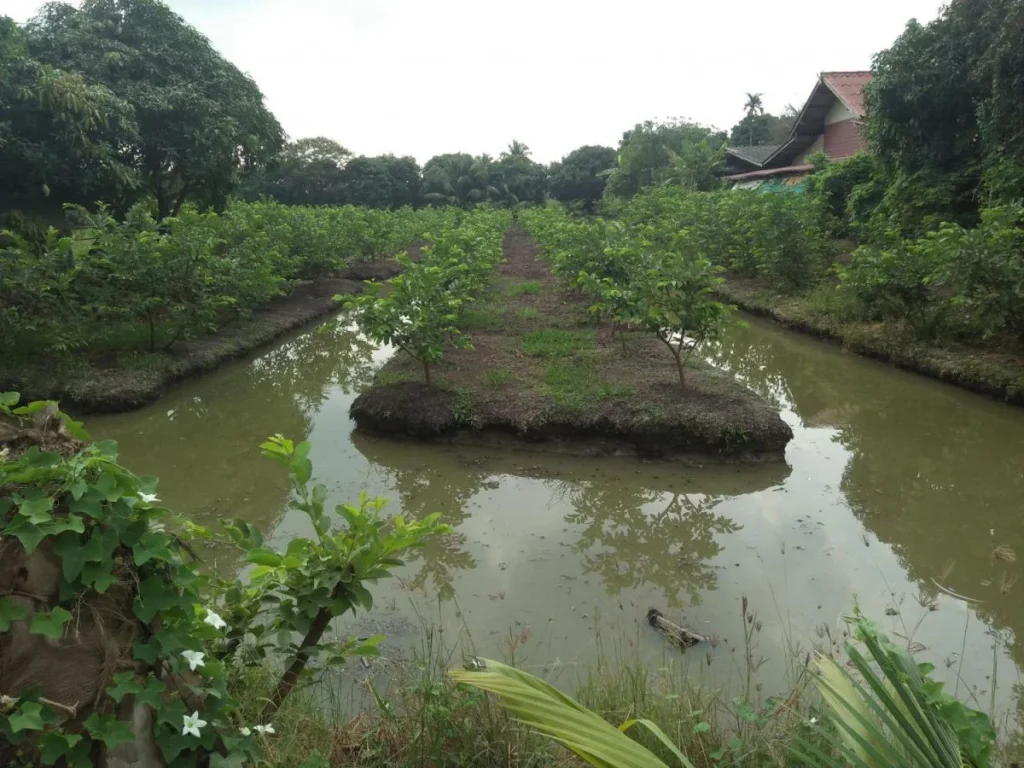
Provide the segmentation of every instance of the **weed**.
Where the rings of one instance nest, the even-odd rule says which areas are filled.
[[[498,388],[508,381],[511,377],[511,372],[506,368],[495,368],[485,371],[483,379],[485,385],[492,388]]]
[[[534,308],[523,308],[516,311],[516,317],[521,321],[534,321],[540,318],[540,312]]]
[[[490,308],[473,307],[464,309],[460,317],[459,326],[464,330],[471,330],[494,331],[501,330],[504,326],[504,320],[499,312]]]
[[[510,285],[507,290],[509,296],[514,297],[524,295],[536,295],[540,293],[542,289],[541,282],[533,280]]]
[[[381,370],[374,378],[373,386],[385,386],[410,381],[420,381],[413,373],[406,371]]]
[[[554,329],[541,329],[527,334],[523,337],[522,347],[524,354],[530,357],[561,358],[593,350],[595,345],[593,333],[577,333]]]
[[[467,426],[471,426],[476,422],[475,401],[473,395],[470,391],[458,387],[455,391],[455,397],[452,409],[453,419],[456,424]]]

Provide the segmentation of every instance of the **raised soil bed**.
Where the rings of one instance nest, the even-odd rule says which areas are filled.
[[[513,229],[505,236],[505,259],[492,293],[465,317],[473,349],[451,350],[432,373],[433,387],[424,384],[421,365],[404,354],[396,355],[379,371],[373,387],[355,400],[350,411],[360,430],[400,438],[554,450],[580,455],[625,455],[696,462],[782,460],[792,432],[771,405],[723,373],[702,366],[687,370],[685,389],[680,388],[675,363],[667,349],[653,337],[637,333],[628,338],[625,350],[586,316],[587,299],[562,292],[524,233]]]

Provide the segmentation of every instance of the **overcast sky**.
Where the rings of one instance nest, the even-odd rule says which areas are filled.
[[[819,0],[628,0],[524,0],[500,4],[491,0],[170,0],[169,5],[208,37],[226,57],[254,78],[290,137],[328,135],[358,154],[413,154],[421,163],[436,153],[460,151],[497,154],[514,138],[529,144],[537,161],[554,161],[581,144],[616,145],[623,131],[645,119],[684,117],[727,129],[741,118],[745,92],[762,92],[766,108],[776,113],[789,103],[800,106],[809,94],[819,71],[869,69],[873,53],[890,45],[909,19],[933,20],[942,4],[937,0],[863,0],[835,3]],[[0,0],[0,12],[25,22],[43,4],[38,0]]]

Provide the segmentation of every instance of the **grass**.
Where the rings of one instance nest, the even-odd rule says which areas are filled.
[[[522,352],[529,357],[558,358],[563,358],[591,351],[595,346],[594,334],[590,332],[574,332],[562,330],[545,328],[527,333],[522,339]]]
[[[484,374],[483,379],[485,386],[492,388],[498,388],[507,382],[512,378],[512,373],[508,368],[502,367],[488,369]]]
[[[523,308],[516,311],[515,315],[518,320],[526,322],[537,321],[540,317],[540,311],[534,308]]]
[[[463,310],[459,323],[459,327],[464,330],[496,331],[503,329],[504,323],[502,315],[496,309],[481,307],[471,307]]]
[[[542,286],[540,282],[535,280],[530,280],[525,282],[510,284],[507,289],[507,292],[510,297],[516,297],[526,295],[536,295],[540,294],[542,290]]]
[[[640,633],[653,632],[639,616],[634,633],[605,638],[596,619],[590,635],[580,641],[598,647],[599,659],[582,671],[573,665],[552,665],[543,677],[613,724],[640,717],[654,722],[696,767],[796,765],[791,748],[809,743],[830,752],[836,732],[814,686],[815,651],[820,657],[842,659],[845,637],[841,627],[820,633],[812,648],[801,645],[787,619],[779,615],[787,639],[785,688],[765,694],[759,671],[763,662],[759,648],[762,627],[757,608],[742,599],[744,632],[731,653],[715,652],[721,640],[713,635],[704,646],[682,653],[666,641],[661,657],[642,656]],[[473,688],[455,684],[448,673],[477,655],[469,627],[443,631],[421,619],[421,639],[407,660],[377,659],[369,672],[349,671],[342,677],[324,679],[288,700],[273,720],[277,736],[264,742],[269,766],[280,768],[344,765],[359,768],[391,768],[397,766],[555,768],[581,765],[563,749],[513,719],[494,699]],[[230,690],[242,704],[242,723],[259,723],[259,711],[278,677],[263,668],[236,668]],[[529,653],[530,627],[510,630],[504,662],[516,667]],[[1003,723],[995,764],[1012,764],[1021,757],[1009,723]],[[629,733],[670,766],[678,764],[663,745],[641,728]],[[724,664],[735,672],[727,686],[710,667]],[[912,644],[916,629],[896,642]],[[445,638],[460,637],[456,647]]]
[[[580,410],[585,408],[596,400],[608,398],[626,397],[633,394],[634,389],[629,386],[602,384],[592,366],[578,361],[572,363],[552,362],[545,367],[544,381],[547,394],[560,405],[571,410]]]

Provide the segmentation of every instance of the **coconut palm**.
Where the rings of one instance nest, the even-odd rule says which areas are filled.
[[[746,93],[745,111],[750,125],[750,134],[749,145],[753,146],[754,118],[764,114],[763,102],[761,93]]]
[[[508,150],[502,153],[502,158],[509,157],[528,157],[531,153],[531,151],[527,144],[514,140],[508,145]]]
[[[467,208],[484,201],[497,194],[497,190],[491,185],[486,165],[481,160],[467,156],[454,155],[445,157],[429,167],[424,175],[424,180],[427,192],[424,196],[425,201],[433,205],[450,205]]]

